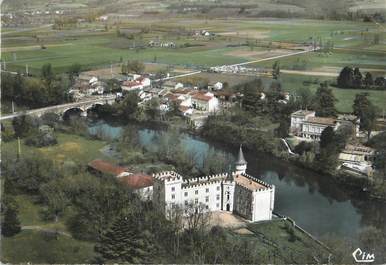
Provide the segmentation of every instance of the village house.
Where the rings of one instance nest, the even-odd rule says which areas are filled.
[[[192,104],[195,109],[208,112],[216,112],[219,108],[219,102],[217,98],[215,97],[213,93],[209,92],[200,92],[196,91],[198,92],[192,94]]]
[[[223,87],[223,83],[219,82],[215,82],[217,83],[209,84],[208,86],[208,90],[214,91],[221,90]]]
[[[153,184],[153,177],[149,175],[142,173],[135,173],[129,172],[129,168],[114,165],[107,161],[97,159],[88,163],[88,170],[92,173],[100,176],[105,175],[115,177],[124,185],[131,189],[140,196],[141,199],[146,200],[152,200]]]
[[[124,81],[121,86],[122,90],[126,92],[142,90],[143,89],[151,86],[151,80],[148,78],[140,76],[134,76],[135,78],[136,79]]]
[[[169,80],[167,81],[162,84],[162,88],[167,89],[165,90],[169,90],[180,89],[184,87],[184,85],[182,83]]]
[[[339,115],[338,118],[332,117],[315,117],[315,111],[299,110],[291,114],[291,119],[290,134],[306,139],[315,140],[319,141],[322,133],[325,128],[331,127],[336,130],[343,125],[348,125],[353,127],[353,135],[358,136],[359,132],[359,120],[356,116],[350,115]]]
[[[247,165],[241,147],[236,164],[235,172],[220,174],[189,179],[185,179],[177,173],[172,171],[163,172],[153,175],[154,179],[153,194],[153,203],[156,208],[162,209],[166,216],[176,207],[182,208],[187,214],[187,208],[192,206],[197,207],[202,206],[208,211],[221,211],[232,212],[252,222],[267,220],[271,220],[274,206],[275,186],[266,183],[246,173]]]

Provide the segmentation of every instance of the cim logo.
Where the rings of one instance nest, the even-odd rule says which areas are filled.
[[[359,248],[357,248],[353,253],[352,255],[354,258],[356,262],[361,263],[369,263],[374,262],[375,258],[375,255],[373,254],[367,253]]]

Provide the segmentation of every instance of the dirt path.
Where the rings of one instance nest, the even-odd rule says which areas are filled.
[[[71,237],[72,237],[71,234],[70,234],[66,232],[55,229],[40,227],[42,226],[23,226],[22,225],[21,230],[33,230],[45,232],[50,233],[56,233],[64,236]]]

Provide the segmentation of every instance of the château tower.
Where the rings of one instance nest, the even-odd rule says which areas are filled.
[[[240,145],[239,154],[238,153],[238,158],[235,164],[235,171],[236,175],[243,174],[241,173],[246,173],[247,165],[247,163],[244,157],[242,149],[242,145]]]

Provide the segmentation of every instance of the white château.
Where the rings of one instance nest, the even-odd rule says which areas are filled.
[[[177,206],[183,208],[189,205],[204,205],[208,211],[224,211],[231,212],[253,222],[272,219],[272,212],[274,208],[275,186],[266,183],[261,180],[246,173],[247,167],[247,163],[243,154],[241,145],[235,166],[235,171],[233,172],[195,178],[185,179],[180,175],[173,171],[162,172],[154,175],[153,196],[153,203],[157,208],[162,209],[165,213],[170,209]]]

